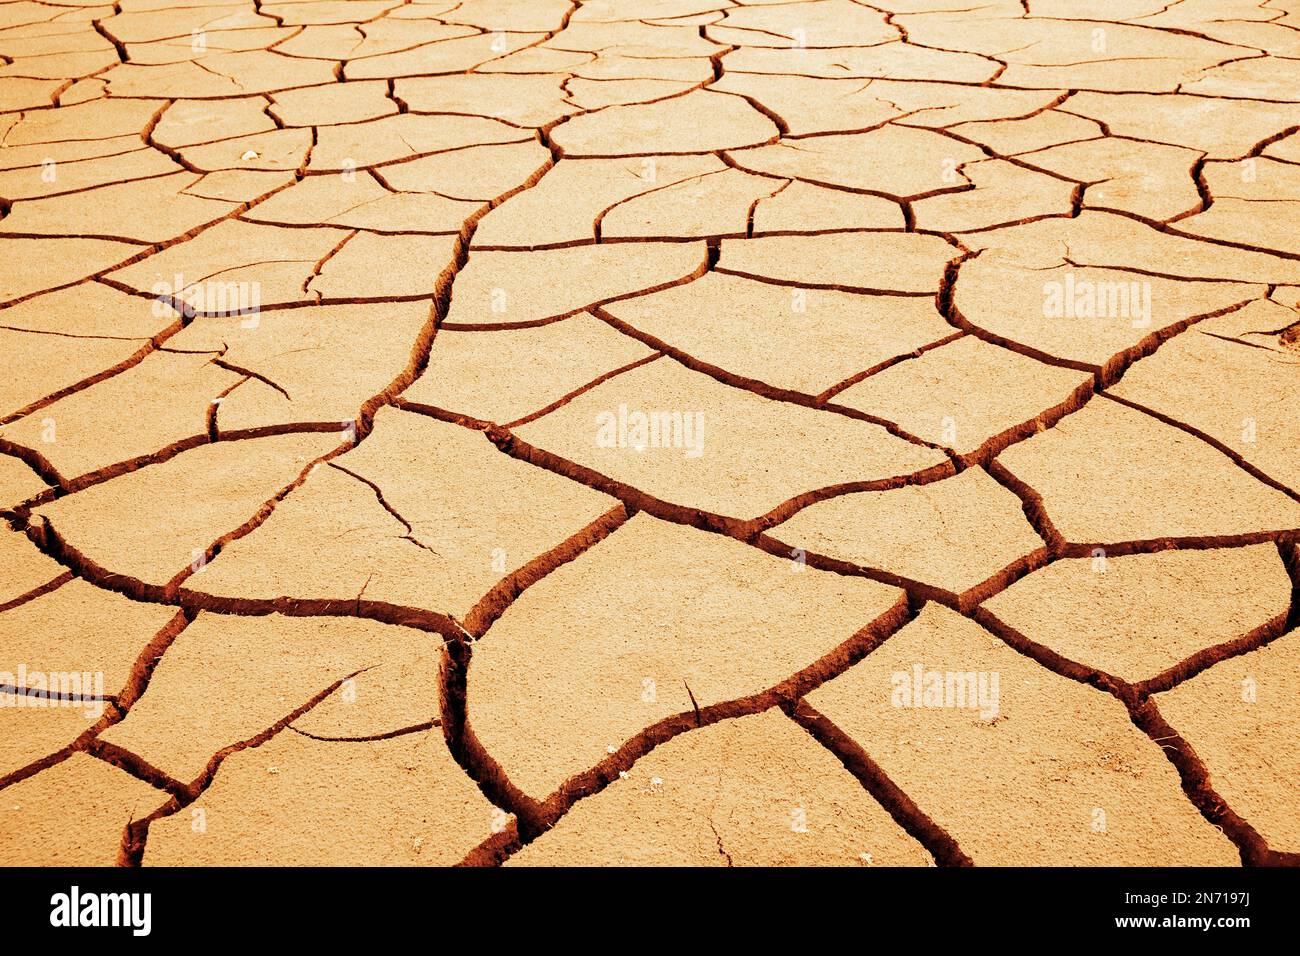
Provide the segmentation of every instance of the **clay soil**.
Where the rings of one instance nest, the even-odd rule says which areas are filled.
[[[283,0],[10,0],[0,5],[0,857],[2,865],[1278,865],[1300,863],[1300,10],[1293,0],[879,0]]]

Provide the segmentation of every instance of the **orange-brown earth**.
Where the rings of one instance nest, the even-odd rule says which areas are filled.
[[[0,590],[0,862],[7,864],[1293,864],[1300,860],[1300,398],[1300,6],[1293,0],[987,0],[571,0],[12,0],[0,6]]]

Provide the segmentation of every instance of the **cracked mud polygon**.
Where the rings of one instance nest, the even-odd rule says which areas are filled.
[[[10,0],[0,18],[0,861],[7,865],[1282,865],[1300,862],[1300,6],[1291,0],[881,0],[474,0],[318,2]]]

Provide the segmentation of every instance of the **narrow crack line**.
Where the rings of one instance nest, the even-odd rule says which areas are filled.
[[[516,420],[501,425],[502,428],[513,429],[537,420],[568,404],[574,399],[596,387],[620,375],[662,358],[664,353],[656,352],[605,373],[545,406]]]
[[[73,574],[69,571],[64,571],[50,580],[0,604],[0,613],[7,612],[39,598],[56,590],[73,579]]]
[[[337,244],[330,249],[319,259],[314,263],[311,274],[305,277],[301,286],[301,290],[304,295],[314,294],[309,287],[321,274],[326,264],[335,256],[340,253],[347,244],[360,233],[360,230],[354,229],[344,235]],[[322,300],[322,292],[314,291],[315,298],[318,303]],[[379,181],[382,185],[386,185],[379,178],[372,173],[372,177]]]
[[[38,450],[12,441],[0,434],[0,454],[15,458],[24,463],[45,484],[55,487],[61,487],[66,484],[65,480],[51,462]]]
[[[328,465],[349,476],[367,486],[374,494],[377,501],[386,512],[403,526],[408,535],[413,534],[413,525],[387,501],[381,488],[374,482],[334,461],[330,461]]]
[[[1249,532],[1224,535],[1204,535],[1170,536],[1160,538],[1119,541],[1068,542],[1059,556],[1071,558],[1090,557],[1096,550],[1102,550],[1109,556],[1122,556],[1157,553],[1169,550],[1212,550],[1245,547],[1253,544],[1274,543],[1291,540],[1300,535],[1300,528],[1271,531]]]
[[[167,651],[193,621],[196,615],[184,610],[179,610],[142,650],[134,662],[126,681],[117,696],[117,714],[113,724],[124,719],[134,704],[148,689],[155,669]],[[96,729],[97,734],[111,724]]]
[[[208,442],[213,443],[221,440],[218,418],[221,404],[228,396],[241,386],[252,380],[251,376],[244,375],[225,388],[209,402],[206,412],[207,434]]]
[[[198,800],[214,781],[224,761],[230,756],[243,750],[258,747],[275,737],[283,729],[306,714],[350,680],[365,672],[365,667],[335,681],[318,692],[301,705],[268,727],[253,736],[223,747],[210,757],[201,773],[188,783],[180,783],[170,800],[144,818],[131,821],[124,830],[118,856],[118,866],[139,868],[142,864],[151,825],[155,820],[171,816]],[[116,756],[128,753],[115,747]]]
[[[1238,849],[1243,866],[1295,865],[1294,857],[1270,849],[1261,835],[1244,819],[1231,808],[1212,786],[1209,771],[1191,746],[1161,715],[1154,700],[1149,697],[1130,703],[1130,716],[1133,723],[1160,747],[1161,751],[1177,772],[1185,795],[1206,821],[1217,829]]]
[[[790,186],[793,181],[788,179],[782,182],[768,195],[755,198],[748,207],[746,218],[746,225],[745,238],[751,238],[755,237],[755,218],[760,204],[766,201],[772,200]]]
[[[1020,631],[1004,622],[984,606],[979,606],[961,613],[1015,651],[1058,675],[1103,691],[1117,697],[1123,703],[1125,693],[1131,692],[1131,685],[1116,676],[1071,659],[1032,639]]]
[[[1276,544],[1281,559],[1291,581],[1291,594],[1289,608],[1283,627],[1284,633],[1290,633],[1300,627],[1300,544],[1295,540],[1283,540],[1279,539]]]
[[[593,220],[593,238],[596,243],[601,243],[603,223],[608,215],[618,208],[659,192],[689,183],[698,182],[726,171],[725,166],[724,168],[684,177],[680,179],[651,187],[641,192],[620,199],[608,205],[599,211]]]
[[[588,311],[618,331],[641,342],[657,352],[665,355],[687,368],[705,374],[726,385],[753,393],[769,399],[853,418],[883,427],[892,434],[916,445],[937,449],[941,447],[909,433],[896,423],[850,407],[829,404],[819,400],[820,396],[772,385],[759,380],[729,372],[721,367],[698,359],[658,337],[639,330],[618,318],[602,306],[594,306]]]
[[[163,588],[163,594],[174,596],[185,582],[201,567],[215,559],[227,545],[251,533],[261,526],[275,510],[278,504],[304,483],[316,466],[327,462],[353,447],[355,442],[348,438],[340,445],[311,461],[304,467],[297,477],[278,491],[260,506],[254,514],[242,524],[220,536],[204,550],[202,562],[194,561],[171,578]]]
[[[108,705],[101,716],[68,744],[51,754],[0,778],[0,791],[62,762],[77,753],[85,753],[105,759],[149,784],[170,791],[174,781],[134,756],[101,741],[98,737],[103,731],[125,719],[131,708],[147,688],[154,669],[164,653],[193,619],[190,614],[179,610],[143,648],[134,663],[121,690],[105,698]]]
[[[355,617],[440,635],[445,640],[461,636],[464,631],[443,613],[360,598],[299,599],[286,597],[263,599],[230,598],[181,587],[172,590],[169,586],[153,584],[106,569],[87,557],[66,541],[43,516],[35,515],[22,526],[29,539],[46,555],[68,569],[68,573],[98,588],[120,594],[140,602],[183,608],[188,615],[201,611],[242,616],[263,616],[271,614],[305,617]]]
[[[976,191],[976,184],[969,180],[961,169],[956,170],[964,181],[956,185],[938,187],[911,195],[901,195],[883,190],[852,186],[829,179],[821,179],[787,173],[778,174],[745,165],[731,153],[741,150],[725,150],[716,154],[731,167],[751,175],[778,181],[793,180],[824,189],[861,196],[873,197],[891,202],[902,207],[906,215],[911,204],[926,199]],[[790,141],[759,144],[766,146],[780,146],[787,149],[802,151]],[[908,231],[912,231],[915,223],[910,223]],[[833,132],[818,135],[834,135]]]
[[[181,587],[172,603],[193,611],[204,611],[227,615],[260,617],[275,614],[293,617],[345,617],[369,620],[437,635],[446,641],[460,634],[459,626],[445,613],[382,601],[349,596],[334,598],[296,598],[287,596],[259,599],[231,598]]]
[[[521,841],[528,842],[548,827],[541,805],[512,783],[504,770],[478,740],[469,723],[467,696],[468,673],[472,656],[472,644],[466,639],[449,640],[444,646],[439,672],[441,721],[445,740],[450,754],[491,803],[514,816],[516,831]]]
[[[1166,342],[1205,320],[1224,316],[1238,312],[1260,299],[1253,297],[1210,311],[1191,316],[1154,331],[1132,346],[1111,357],[1100,369],[1096,376],[1099,390],[1111,387],[1122,379],[1127,369],[1137,362],[1152,355]]]
[[[653,496],[621,481],[607,477],[592,469],[530,444],[515,434],[498,426],[489,426],[484,433],[499,450],[510,456],[573,480],[618,499],[631,511],[643,511],[668,521],[725,534],[749,543],[762,529],[776,524],[813,503],[856,491],[882,490],[912,484],[922,484],[948,477],[955,473],[952,463],[947,461],[911,474],[829,486],[797,495],[763,515],[752,519],[742,519],[675,504]]]
[[[885,772],[858,743],[805,700],[801,699],[780,707],[784,713],[841,762],[862,786],[886,811],[903,830],[924,847],[939,866],[974,866],[973,862],[946,830],[923,812],[907,794],[891,780]]]
[[[392,739],[413,734],[426,732],[441,726],[441,720],[436,718],[427,721],[385,732],[359,736],[325,736],[313,734],[302,730],[289,723],[285,728],[305,738],[320,742],[355,743],[375,742]]]
[[[777,684],[755,694],[676,713],[645,728],[597,764],[567,779],[540,804],[528,797],[530,818],[506,835],[494,835],[466,856],[465,865],[498,865],[555,826],[578,802],[601,792],[650,752],[680,735],[726,720],[754,715],[796,701],[859,662],[912,620],[916,612],[906,595],[901,595],[894,605],[821,658]],[[474,767],[467,769],[472,778],[483,770]]]
[[[949,263],[939,295],[939,310],[949,323],[985,342],[1051,366],[1090,373],[1095,383],[1095,391],[1099,392],[1119,382],[1133,364],[1153,354],[1166,342],[1205,320],[1235,313],[1260,300],[1257,295],[1211,311],[1186,317],[1151,332],[1132,345],[1116,353],[1100,365],[1061,358],[988,330],[969,321],[955,304],[955,292],[960,266],[974,256],[961,256]],[[1073,410],[1085,403],[1080,402]]]
[[[65,700],[71,703],[112,703],[116,700],[113,695],[105,694],[81,693],[76,696],[66,695],[58,689],[52,690],[29,686],[21,686],[14,683],[5,682],[0,684],[0,694],[9,697],[16,696],[36,700]]]
[[[1209,331],[1202,329],[1195,329],[1196,333],[1222,341],[1264,351],[1288,359],[1292,358],[1287,353],[1275,347]],[[1300,358],[1297,358],[1292,364],[1300,365]],[[1270,334],[1254,332],[1245,334]],[[1279,334],[1273,331],[1274,335]]]
[[[734,867],[734,862],[731,854],[727,852],[723,844],[722,837],[710,815],[706,820],[715,838],[718,853],[725,861],[727,867]]]
[[[911,473],[880,478],[840,483],[810,490],[793,496],[765,513],[745,523],[741,540],[750,540],[754,535],[781,524],[811,505],[848,494],[891,490],[903,487],[925,485],[955,476],[965,467],[950,459]],[[886,427],[882,420],[863,415],[862,419]],[[927,444],[917,439],[916,444]]]
[[[159,179],[163,179],[177,174],[180,170],[168,170],[163,172],[129,176],[104,183],[97,182],[60,191],[50,191],[28,196],[18,196],[13,202],[34,202],[83,194],[110,185],[137,184]],[[146,151],[143,149],[136,149],[120,155]],[[76,162],[86,162],[91,160],[71,161],[66,165],[71,165]],[[114,157],[106,156],[94,159],[106,159]],[[37,164],[36,169],[42,168]]]
[[[492,625],[524,591],[565,564],[574,561],[589,549],[597,545],[630,519],[632,511],[621,502],[549,550],[535,557],[498,581],[466,614],[463,621],[463,631],[475,641],[484,638]]]
[[[950,334],[932,342],[919,346],[911,351],[890,357],[833,385],[815,396],[814,400],[818,405],[823,406],[836,395],[876,374],[908,360],[918,358],[925,353],[953,342],[968,335],[965,331],[957,330]]]
[[[1211,786],[1209,771],[1189,744],[1162,717],[1150,692],[1103,671],[1068,659],[1006,624],[984,607],[968,612],[967,616],[1010,647],[1058,675],[1095,688],[1112,696],[1125,707],[1133,724],[1157,745],[1178,773],[1185,795],[1207,821],[1218,829],[1238,850],[1244,865],[1280,865],[1289,862],[1288,855],[1271,850],[1255,829],[1235,812]],[[1215,652],[1225,658],[1245,652],[1236,641],[1220,645]],[[1250,636],[1260,646],[1275,638],[1266,629]],[[1211,665],[1194,655],[1189,666],[1204,669]],[[1160,674],[1155,680],[1169,679]]]
[[[1165,234],[1214,246],[1251,252],[1285,261],[1293,261],[1300,260],[1300,251],[1294,252],[1256,245],[1246,242],[1209,236],[1181,230],[1170,224],[1129,210],[1103,206],[1091,206],[1091,210],[1130,219]]]
[[[156,334],[135,353],[118,363],[61,389],[18,410],[0,418],[1,426],[49,405],[70,394],[80,391],[134,367],[184,327],[194,315],[187,315],[183,306],[175,309],[180,313],[175,321]],[[235,218],[289,186],[291,181],[251,201],[237,204],[223,216],[197,226],[164,242],[144,245],[142,250],[124,260],[84,278],[53,289],[45,289],[12,299],[0,308],[7,308],[46,293],[88,282],[103,280],[108,274],[125,268],[192,238],[219,224]],[[140,240],[121,240],[133,244],[141,244]],[[48,236],[35,236],[39,239],[48,239]]]
[[[159,344],[181,329],[182,323],[178,319],[174,324],[126,358],[109,368],[88,376],[70,385],[63,387],[0,418],[0,426],[6,425],[42,409],[67,396],[81,391],[133,368],[156,349]]]
[[[1085,379],[1059,402],[1049,407],[1032,418],[1008,428],[989,437],[975,449],[960,455],[947,449],[961,468],[985,465],[1008,448],[1049,429],[1062,419],[1082,409],[1092,398],[1095,393],[1094,379]]]
[[[194,573],[199,562],[188,565],[163,586],[151,585],[129,577],[109,572],[88,559],[56,533],[47,518],[35,514],[30,520],[24,522],[27,535],[42,551],[77,574],[137,599],[160,603],[173,603],[182,584]],[[234,529],[222,535],[205,549],[203,564],[210,562],[224,546],[254,531],[270,516],[279,502],[303,483],[316,465],[326,462],[354,446],[349,439],[306,465],[297,477],[260,506],[253,516]],[[192,440],[197,444],[206,443],[206,433]]]
[[[692,690],[687,682],[683,678],[683,684],[686,690],[691,703],[697,729],[702,725],[702,720],[699,705]]]
[[[1004,591],[1023,578],[1045,567],[1057,559],[1050,548],[1046,546],[1035,550],[1014,560],[1004,568],[958,595],[956,609],[964,613],[978,606]]]
[[[211,360],[211,364],[243,376],[260,381],[281,394],[288,401],[292,401],[291,396],[283,387],[266,376],[253,370],[245,368],[220,357],[216,357]]]
[[[85,753],[118,768],[143,781],[175,797],[186,792],[186,785],[131,751],[103,739],[94,738],[85,745]]]
[[[74,755],[77,751],[69,744],[53,752],[19,767],[0,777],[0,791],[17,784],[43,771],[60,764]]]
[[[1216,283],[1238,285],[1261,285],[1261,283],[1252,283],[1221,276],[1188,275],[1168,273],[1132,264],[1121,264],[1105,262],[1082,262],[1076,260],[1068,253],[1060,258],[1063,263],[1075,268],[1123,272],[1175,282],[1188,283]]]
[[[850,577],[860,577],[897,588],[920,601],[932,601],[955,610],[961,610],[963,606],[962,596],[941,587],[887,570],[833,557],[801,547],[797,549],[791,543],[765,533],[755,538],[749,543],[768,554],[788,560],[797,553],[806,565],[815,569]]]
[[[856,234],[869,235],[907,232],[938,237],[955,246],[962,248],[950,234],[931,229],[917,228],[914,222],[902,227],[833,226],[799,229],[758,230],[749,235],[748,229],[721,233],[697,233],[682,235],[667,233],[640,235],[602,235],[599,242],[591,237],[522,244],[502,243],[482,243],[474,245],[474,252],[522,252],[552,251],[590,247],[598,245],[671,243],[686,245],[700,242],[741,241],[779,236],[812,238],[826,236]],[[803,287],[811,289],[824,288],[884,296],[928,297],[933,294],[928,291],[905,291],[810,283],[741,272],[734,270],[725,271],[768,284]],[[964,234],[972,234],[1045,219],[1070,217],[1062,213],[1054,213],[1013,222],[966,230]],[[380,234],[443,235],[448,233],[389,232]],[[286,228],[312,228],[308,226],[291,226],[280,224]],[[759,197],[758,203],[772,197]],[[379,232],[372,227],[366,231]]]
[[[145,342],[149,340],[147,336],[117,336],[81,334],[25,327],[19,327],[7,325],[0,325],[0,330],[11,331],[35,335],[41,335],[62,338],[102,341]]]
[[[1012,493],[1020,500],[1023,512],[1029,524],[1044,543],[1050,555],[1059,556],[1065,551],[1066,541],[1052,522],[1041,495],[1030,486],[1016,476],[1000,461],[992,460],[983,465],[985,471],[1000,485]]]
[[[208,443],[209,437],[206,428],[203,432],[180,439],[160,449],[123,461],[110,464],[72,478],[64,479],[50,492],[42,493],[23,503],[16,510],[21,514],[25,514],[35,507],[53,500],[71,495],[148,466],[164,463],[185,452]]]
[[[1102,397],[1144,414],[1164,424],[1177,429],[1198,439],[1228,458],[1232,463],[1255,479],[1292,499],[1300,503],[1300,494],[1267,474],[1225,443],[1200,429],[1182,422],[1157,410],[1110,392],[1098,392]]]
[[[1243,655],[1268,645],[1288,632],[1287,622],[1291,607],[1288,601],[1288,609],[1234,639],[1204,648],[1156,675],[1133,684],[1134,688],[1140,695],[1147,696],[1165,692],[1174,688],[1224,660]]]
[[[646,297],[673,288],[681,287],[702,277],[710,270],[708,245],[696,237],[684,241],[692,244],[699,243],[706,251],[698,266],[686,275],[648,287],[591,302],[558,314],[539,319],[515,322],[487,323],[441,322],[438,328],[450,330],[491,332],[535,328],[555,323],[586,312],[591,312],[617,302]],[[475,251],[485,251],[479,247],[475,247]]]
[[[415,401],[399,395],[392,401],[392,407],[415,414],[421,414],[449,424],[455,424],[471,430],[485,431],[489,428],[494,427],[494,423],[474,418],[424,403]]]

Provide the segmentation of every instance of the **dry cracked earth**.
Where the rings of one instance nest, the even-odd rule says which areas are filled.
[[[1293,0],[805,0],[357,0],[342,2],[12,0],[0,6],[0,509],[0,861],[7,864],[797,864],[890,865],[1294,864],[1300,861],[1300,401],[1300,4]]]

